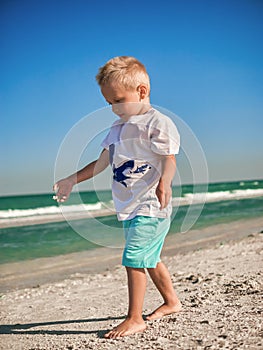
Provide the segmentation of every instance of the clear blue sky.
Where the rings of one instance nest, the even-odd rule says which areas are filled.
[[[53,182],[54,164],[59,146],[67,132],[83,117],[105,105],[94,77],[99,67],[112,57],[120,55],[133,55],[145,64],[151,77],[152,87],[151,100],[153,104],[169,109],[181,117],[191,128],[200,141],[206,155],[209,168],[210,181],[263,178],[263,78],[263,2],[259,0],[243,0],[199,1],[191,0],[154,2],[150,1],[131,1],[47,0],[2,0],[0,4],[1,65],[0,78],[1,146],[1,171],[0,194],[50,192]]]

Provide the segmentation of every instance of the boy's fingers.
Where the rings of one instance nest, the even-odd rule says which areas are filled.
[[[160,209],[162,210],[165,206],[165,195],[161,195],[159,199],[160,205]]]
[[[67,201],[65,200],[69,197],[66,195],[60,195],[58,192],[57,194],[52,197],[52,198],[58,202],[62,202]]]
[[[170,194],[163,194],[159,200],[160,204],[160,208],[161,210],[165,208],[166,208],[169,203],[170,198]]]

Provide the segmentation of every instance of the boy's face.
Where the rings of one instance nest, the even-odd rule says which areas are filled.
[[[105,99],[112,107],[112,111],[122,119],[126,121],[130,116],[144,113],[145,106],[143,101],[145,96],[141,94],[141,86],[138,86],[138,88],[133,90],[128,90],[123,86],[110,83],[101,86],[101,91]]]

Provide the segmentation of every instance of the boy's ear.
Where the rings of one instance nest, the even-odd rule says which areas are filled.
[[[146,85],[142,84],[138,86],[137,90],[139,93],[141,99],[145,99],[143,98],[147,97],[148,93],[148,87]]]

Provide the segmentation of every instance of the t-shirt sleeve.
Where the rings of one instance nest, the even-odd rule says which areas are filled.
[[[101,143],[102,148],[107,149],[105,150],[109,150],[110,140],[110,131]]]
[[[102,147],[108,150],[109,150],[109,146],[113,143],[115,143],[118,138],[119,140],[120,127],[122,123],[118,120],[114,122],[110,128],[110,129],[108,133],[104,139],[101,144]]]
[[[152,128],[151,133],[151,148],[153,152],[162,155],[173,155],[179,153],[180,143],[180,136],[176,126],[171,119],[165,116],[162,116],[155,122]]]

